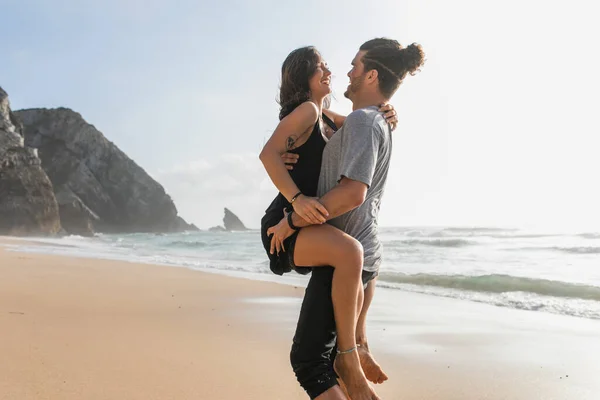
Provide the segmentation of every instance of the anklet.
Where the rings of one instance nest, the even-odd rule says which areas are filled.
[[[356,350],[357,348],[356,346],[350,349],[345,351],[341,351],[337,350],[337,354],[340,355],[347,354],[352,352]]]

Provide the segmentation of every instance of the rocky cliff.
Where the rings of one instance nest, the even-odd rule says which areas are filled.
[[[224,226],[218,226],[210,228],[209,231],[215,232],[224,231],[243,231],[248,230],[238,217],[232,212],[228,209],[224,207],[224,212],[225,214],[223,220]]]
[[[31,109],[14,112],[24,125],[25,146],[37,150],[44,170],[53,184],[60,211],[63,226],[69,233],[88,234],[95,232],[172,232],[197,229],[179,217],[175,205],[162,186],[154,180],[140,167],[77,113],[67,108],[53,109]]]
[[[53,185],[42,167],[35,150],[24,146],[23,133],[23,128],[17,117],[11,112],[7,93],[0,87],[0,234],[7,235],[45,235],[58,233],[61,229],[58,205],[53,190]]]

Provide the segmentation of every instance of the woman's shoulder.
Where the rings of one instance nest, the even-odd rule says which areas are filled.
[[[293,118],[297,118],[306,121],[310,121],[314,123],[318,120],[319,114],[319,110],[316,104],[311,101],[306,101],[299,105],[289,116]]]

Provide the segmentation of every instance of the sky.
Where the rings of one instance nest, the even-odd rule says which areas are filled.
[[[600,230],[600,121],[600,56],[596,49],[600,31],[597,3],[580,0],[562,1],[506,0],[501,2],[425,0],[411,2],[346,0],[287,2],[276,1],[104,0],[0,0],[0,84],[8,94],[13,109],[67,107],[77,111],[166,188],[183,218],[203,228],[221,224],[224,206],[234,211],[248,227],[258,228],[262,214],[276,193],[257,156],[278,122],[277,97],[281,64],[289,52],[300,46],[315,45],[333,70],[334,110],[345,114],[351,112],[351,103],[343,97],[350,63],[362,43],[375,37],[391,37],[406,45],[416,42],[422,45],[428,60],[419,75],[408,76],[391,101],[398,111],[400,123],[394,134],[394,151],[380,218],[380,226],[449,225],[500,226]]]

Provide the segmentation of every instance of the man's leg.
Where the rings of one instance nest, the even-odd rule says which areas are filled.
[[[356,335],[357,343],[362,345],[362,344],[367,342],[366,327],[366,322],[367,314],[373,299],[375,290],[375,286],[376,278],[372,278],[374,279],[369,280],[365,287],[363,300],[362,305],[360,309],[359,316],[357,322],[357,328]]]
[[[335,347],[336,335],[336,330],[332,299],[331,298],[332,282],[334,269],[329,267],[313,268],[311,277],[306,289],[304,297],[290,355],[290,360],[295,374],[300,384],[306,391],[311,399],[328,400],[345,399],[338,385],[337,376],[333,368],[331,353]],[[329,397],[337,394],[339,397]]]
[[[382,383],[388,379],[388,377],[384,372],[380,366],[375,360],[370,352],[368,345],[367,336],[366,321],[368,310],[374,297],[376,277],[368,282],[365,290],[363,304],[358,318],[356,336],[361,364],[364,372],[367,379],[374,383]]]

